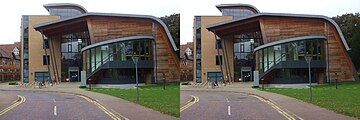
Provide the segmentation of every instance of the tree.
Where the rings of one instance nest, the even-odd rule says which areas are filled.
[[[332,19],[338,24],[345,38],[351,49],[350,57],[356,69],[356,70],[360,71],[360,62],[359,64],[360,58],[360,18],[360,14],[358,13],[352,14],[354,13],[349,13],[334,17]]]
[[[359,25],[357,26],[356,26],[354,31],[353,32],[351,39],[351,43],[350,45],[352,49],[351,50],[351,58],[356,69],[358,72],[360,69],[359,70],[360,66],[360,61],[359,63],[360,59],[360,25]]]
[[[351,41],[350,41],[353,34],[354,29],[355,31],[356,26],[360,26],[360,14],[358,13],[352,14],[354,13],[346,13],[348,14],[344,14],[340,16],[332,17],[332,18],[339,26],[341,30],[344,35],[344,36],[348,43],[351,43]]]
[[[170,32],[172,37],[173,37],[175,43],[178,48],[180,47],[180,14],[178,13],[174,13],[176,14],[173,14],[169,16],[161,17],[160,19],[165,23],[168,28]],[[178,57],[180,53],[181,52],[177,51],[176,50],[177,55]]]

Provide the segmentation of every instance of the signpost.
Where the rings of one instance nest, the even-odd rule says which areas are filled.
[[[136,90],[137,102],[139,102],[139,98],[138,87],[138,67],[137,69],[138,61],[139,57],[134,57],[133,55],[132,59],[135,65],[136,73],[135,77],[136,75]]]
[[[312,92],[311,79],[311,68],[310,63],[311,65],[312,56],[305,56],[306,61],[308,64],[309,79],[310,89],[310,101],[312,101]]]

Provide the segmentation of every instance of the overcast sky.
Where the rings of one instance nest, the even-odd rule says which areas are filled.
[[[360,12],[360,0],[193,0],[190,2],[181,2],[181,34],[180,38],[181,40],[181,44],[186,44],[186,42],[193,42],[193,22],[194,16],[201,15],[221,15],[220,11],[214,5],[222,4],[226,4],[241,3],[250,4],[256,7],[260,12],[283,13],[309,14],[320,15],[324,15],[330,17],[347,13],[351,13]]]
[[[80,5],[84,7],[89,12],[97,12],[114,13],[133,14],[137,14],[152,15],[158,17],[169,15],[180,12],[180,0],[9,0],[4,3],[4,0],[0,5],[0,13],[1,17],[0,22],[0,44],[11,44],[16,41],[20,41],[20,33],[21,15],[49,15],[48,11],[43,7],[43,4],[52,3],[75,3]]]

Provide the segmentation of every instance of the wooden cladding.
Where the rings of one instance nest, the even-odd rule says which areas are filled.
[[[354,81],[355,79],[352,64],[340,37],[337,30],[336,30],[334,25],[329,22],[322,19],[307,18],[285,17],[263,17],[259,19],[260,23],[263,38],[264,44],[270,43],[276,41],[291,38],[303,36],[326,36],[328,47],[328,58],[326,58],[329,63],[329,67],[330,79],[333,80],[337,79],[340,81]]]
[[[167,82],[180,81],[179,61],[176,57],[176,55],[169,39],[166,33],[164,28],[158,22],[148,19],[139,18],[107,17],[91,17],[87,21],[88,23],[88,27],[91,40],[91,44],[97,43],[103,41],[119,38],[133,36],[154,36],[156,43],[156,51],[157,75],[158,75],[157,79],[161,82],[165,78]],[[162,76],[164,72],[165,76]]]

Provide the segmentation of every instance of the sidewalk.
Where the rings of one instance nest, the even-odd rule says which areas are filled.
[[[93,92],[87,91],[83,89],[78,88],[80,83],[60,83],[62,84],[52,86],[52,87],[43,88],[41,89],[32,87],[30,88],[23,88],[12,86],[0,84],[0,90],[22,90],[45,91],[66,92],[68,92],[76,94],[80,94],[91,98],[96,100],[105,107],[109,110],[118,115],[130,119],[134,119],[138,120],[145,119],[168,120],[177,119],[176,117],[173,117],[159,112],[143,106],[112,96]]]
[[[250,94],[254,94],[258,96],[260,96],[271,101],[282,109],[292,114],[295,114],[299,119],[310,120],[357,120],[354,118],[350,117],[340,114],[334,112],[317,106],[312,104],[301,101],[294,98],[289,97],[282,95],[262,91],[251,88],[252,84],[251,82],[247,83],[233,83],[233,84],[218,88],[214,89],[202,88],[196,88],[189,86],[181,86],[181,90],[185,90],[206,91],[217,91],[236,92]]]

